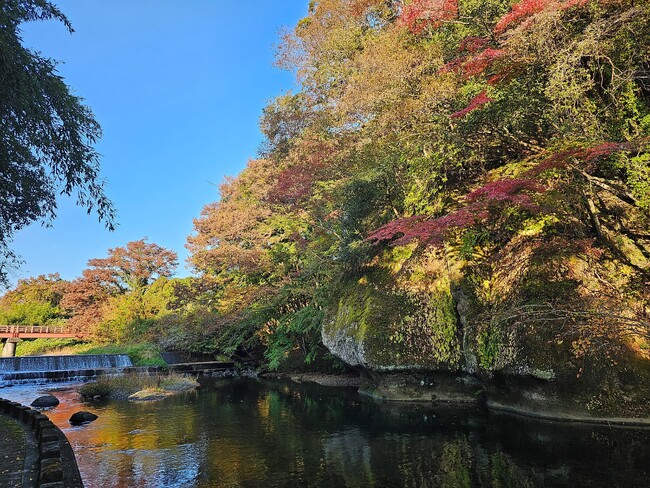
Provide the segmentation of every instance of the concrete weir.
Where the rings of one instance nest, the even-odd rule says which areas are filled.
[[[220,362],[210,361],[206,362],[171,364],[167,366],[157,367],[150,366],[134,367],[127,355],[106,355],[48,356],[41,356],[10,358],[0,358],[0,387],[6,387],[18,384],[60,382],[80,380],[85,380],[105,375],[118,375],[134,373],[141,374],[148,374],[172,372],[184,374],[201,375],[234,369],[234,364],[230,362]]]
[[[54,356],[34,356],[12,357],[0,358],[0,374],[10,372],[64,371],[69,370],[81,370],[111,368],[129,367],[133,365],[128,355],[124,354],[98,354],[94,355],[76,355]]]
[[[0,386],[8,386],[18,383],[32,382],[40,380],[55,381],[63,381],[96,376],[102,371],[108,370],[116,374],[133,365],[127,354],[102,354],[100,355],[37,356],[11,357],[0,358]]]

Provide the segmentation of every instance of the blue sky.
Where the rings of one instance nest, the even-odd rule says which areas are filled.
[[[59,22],[43,22],[26,25],[23,29],[25,44],[60,62],[59,71],[75,94],[84,98],[103,128],[103,137],[96,147],[102,155],[102,175],[107,181],[107,193],[118,209],[118,230],[107,232],[96,217],[75,206],[74,199],[60,198],[58,216],[50,229],[35,224],[17,233],[13,246],[25,262],[12,279],[56,272],[68,280],[80,275],[89,258],[106,256],[106,250],[144,237],[179,254],[178,276],[191,274],[186,265],[185,239],[204,205],[218,199],[217,186],[225,175],[236,175],[255,154],[262,140],[257,121],[268,100],[295,86],[293,76],[272,66],[280,28],[290,28],[307,13],[307,0],[233,2],[226,0],[85,0],[54,1],[69,18],[76,32],[71,36]]]

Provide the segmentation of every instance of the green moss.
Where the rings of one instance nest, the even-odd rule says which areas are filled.
[[[494,324],[491,324],[479,332],[477,339],[477,355],[480,365],[486,370],[490,370],[498,363],[499,357],[502,347],[502,333],[501,328]]]
[[[425,361],[432,360],[437,362],[454,364],[458,362],[461,355],[460,344],[457,338],[458,328],[455,304],[449,290],[441,290],[434,293],[413,295],[405,297],[412,303],[412,311],[403,318],[400,334],[407,347],[414,347],[417,354],[422,355],[420,359]]]
[[[525,221],[521,229],[517,234],[521,236],[527,236],[548,235],[549,231],[561,221],[556,215],[545,214],[547,215],[538,215]]]
[[[403,246],[397,246],[386,249],[383,253],[380,260],[380,266],[388,270],[393,275],[399,272],[406,261],[411,258],[418,244],[414,243]]]
[[[344,333],[362,345],[368,359],[373,365],[386,367],[391,366],[398,367],[405,366],[432,367],[444,363],[455,366],[461,358],[460,344],[457,337],[458,327],[454,301],[448,289],[444,289],[431,293],[409,293],[371,284],[361,284],[357,282],[345,286],[336,311],[334,320],[329,323],[325,332],[330,335]]]
[[[387,327],[396,311],[396,304],[391,304],[390,296],[382,297],[377,288],[371,285],[355,283],[342,287],[342,294],[339,300],[335,319],[333,325],[333,330],[337,331],[344,328],[354,332],[355,339],[360,342],[366,340],[369,333],[374,329],[378,328],[383,329]]]

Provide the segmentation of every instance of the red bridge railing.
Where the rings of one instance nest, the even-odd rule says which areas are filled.
[[[70,338],[77,337],[77,335],[69,331],[63,326],[34,326],[12,325],[0,325],[0,337],[5,338],[21,338],[56,337],[68,337]]]

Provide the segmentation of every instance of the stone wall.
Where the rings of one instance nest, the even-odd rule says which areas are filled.
[[[23,423],[31,434],[35,438],[38,451],[37,472],[37,481],[36,485],[40,488],[83,488],[83,484],[71,446],[64,434],[47,416],[29,407],[4,399],[0,398],[0,414],[9,416]]]

